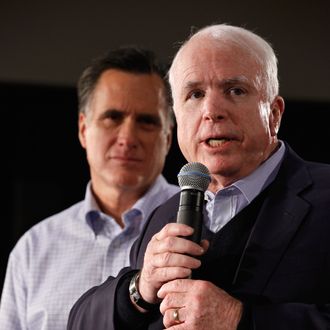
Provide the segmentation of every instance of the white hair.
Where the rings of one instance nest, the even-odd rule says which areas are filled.
[[[256,34],[244,28],[225,24],[218,24],[205,27],[200,30],[185,41],[177,53],[174,59],[171,67],[169,71],[169,79],[172,86],[172,76],[171,72],[178,56],[183,48],[192,40],[196,38],[204,37],[215,41],[221,42],[221,45],[235,45],[248,52],[257,62],[261,67],[261,77],[260,86],[265,92],[270,101],[272,100],[278,95],[279,91],[278,70],[277,65],[278,61],[274,51],[271,45],[267,41]]]

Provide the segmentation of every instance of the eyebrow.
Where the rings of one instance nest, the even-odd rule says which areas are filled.
[[[231,85],[239,83],[249,84],[249,81],[247,77],[242,75],[241,75],[239,76],[238,76],[226,79],[219,80],[217,83],[218,86],[224,86]],[[185,90],[189,90],[200,87],[204,83],[201,81],[188,81],[188,82],[184,84],[183,89]]]
[[[137,121],[147,121],[152,123],[156,125],[160,125],[161,124],[161,120],[159,116],[160,115],[155,114],[145,113],[137,113],[135,117]],[[114,108],[111,108],[104,111],[104,112],[100,114],[99,119],[102,120],[106,118],[112,116],[110,115],[115,115],[123,117],[124,117],[130,114],[129,113],[123,110],[119,110]]]
[[[124,115],[125,112],[124,111],[113,108],[109,108],[111,109],[107,109],[99,115],[99,119],[101,119],[101,120],[106,118],[112,115]]]
[[[155,124],[156,126],[160,126],[161,124],[161,120],[159,116],[157,115],[145,113],[141,113],[136,116],[136,120],[141,121],[146,121]]]
[[[227,79],[223,79],[220,83],[220,85],[224,85],[233,84],[241,83],[248,84],[249,82],[248,78],[246,76],[240,75],[242,76],[239,76]]]

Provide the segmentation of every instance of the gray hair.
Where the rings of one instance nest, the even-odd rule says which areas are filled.
[[[268,99],[272,100],[277,96],[279,92],[278,69],[277,65],[278,61],[272,46],[266,40],[254,33],[244,28],[225,24],[218,24],[205,27],[190,36],[181,46],[174,59],[169,72],[169,79],[171,83],[171,71],[177,58],[181,51],[189,41],[199,37],[206,37],[215,41],[219,41],[223,44],[235,45],[247,51],[256,61],[261,67],[261,81],[259,81],[260,87],[264,86],[264,90]]]
[[[134,74],[155,74],[160,77],[164,85],[165,112],[166,118],[171,127],[173,124],[173,113],[171,103],[170,88],[166,77],[167,71],[167,64],[160,62],[156,57],[155,53],[150,50],[135,46],[126,46],[113,50],[111,50],[99,57],[92,60],[91,64],[84,70],[78,81],[78,92],[79,112],[87,114],[88,110],[89,104],[93,96],[94,91],[101,75],[106,71],[110,69],[115,69]]]

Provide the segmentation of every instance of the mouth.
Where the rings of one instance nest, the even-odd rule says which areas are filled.
[[[112,155],[110,158],[110,159],[121,162],[136,163],[140,162],[142,160],[138,158],[133,156],[119,155]]]
[[[213,147],[218,147],[222,146],[227,143],[231,141],[233,141],[233,139],[229,138],[210,138],[205,141],[208,146]]]
[[[130,157],[113,157],[111,158],[117,160],[122,161],[135,162],[139,162],[140,160],[136,158]]]

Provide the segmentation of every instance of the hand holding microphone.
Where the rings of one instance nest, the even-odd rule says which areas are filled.
[[[167,329],[175,326],[179,326],[183,323],[185,329],[218,329],[220,325],[226,325],[222,328],[236,329],[242,309],[242,304],[223,290],[212,283],[205,280],[191,279],[190,274],[185,278],[178,275],[176,279],[168,281],[162,285],[157,294],[162,301],[160,305],[160,311],[163,315],[163,323]],[[203,165],[199,163],[189,163],[182,167],[178,176],[181,189],[179,209],[177,216],[177,223],[185,224],[195,229],[193,234],[189,236],[182,235],[182,241],[188,242],[187,239],[199,244],[201,243],[201,233],[203,218],[203,214],[204,194],[211,180],[208,169]],[[178,253],[187,253],[182,258],[191,258],[197,262],[198,254],[192,254],[190,249],[188,253],[181,251]],[[231,320],[230,315],[238,315],[237,319]],[[189,267],[187,263],[180,268]],[[190,270],[195,269],[199,267],[191,267]]]
[[[163,284],[176,279],[180,279],[189,278],[193,269],[199,268],[201,263],[198,257],[206,252],[200,245],[200,240],[203,215],[204,193],[211,179],[208,171],[206,167],[199,163],[189,163],[183,166],[178,176],[181,189],[179,208],[177,215],[177,222],[168,224],[162,228],[163,229],[153,236],[147,247],[144,258],[144,262],[139,281],[139,287],[140,293],[145,300],[150,303],[155,303],[160,301],[156,294]]]

